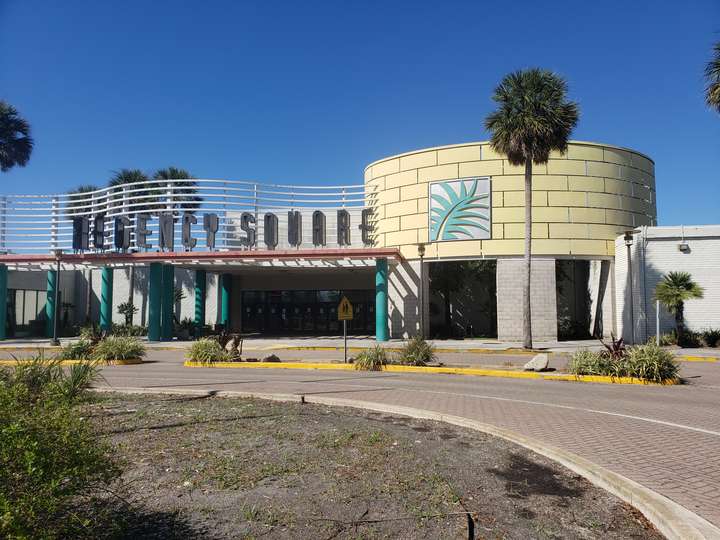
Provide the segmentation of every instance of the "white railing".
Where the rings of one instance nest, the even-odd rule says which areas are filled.
[[[153,180],[100,189],[87,193],[42,195],[0,195],[0,251],[7,253],[48,253],[55,249],[71,252],[73,248],[73,217],[89,216],[91,225],[97,216],[103,216],[107,250],[113,250],[113,225],[116,217],[127,216],[130,220],[130,236],[134,236],[135,216],[139,214],[157,215],[171,212],[178,216],[185,212],[194,213],[198,219],[192,227],[193,236],[204,239],[203,214],[217,214],[219,223],[216,238],[216,250],[235,248],[234,236],[237,232],[237,217],[243,212],[252,212],[258,221],[263,219],[257,212],[283,212],[291,209],[333,211],[341,209],[358,210],[366,206],[365,185],[315,186],[274,185],[245,181],[198,179],[180,179],[176,180]],[[147,223],[154,250],[158,245],[158,219],[150,219]],[[175,251],[182,251],[181,226],[175,226]],[[198,242],[197,249],[202,249],[203,242]]]

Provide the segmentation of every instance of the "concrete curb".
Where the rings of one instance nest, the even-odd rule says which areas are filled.
[[[285,402],[304,402],[332,406],[349,407],[442,422],[474,430],[504,439],[551,459],[638,509],[658,530],[670,540],[720,540],[720,528],[668,498],[636,482],[574,454],[508,430],[474,420],[454,415],[448,415],[416,408],[384,404],[343,398],[335,398],[312,395],[278,394],[230,391],[210,391],[175,389],[158,390],[141,388],[94,388],[93,391],[144,394],[197,395],[212,395],[222,397],[246,397]]]
[[[627,377],[596,376],[561,374],[552,374],[528,371],[516,371],[495,369],[448,367],[433,367],[386,365],[381,371],[392,372],[432,374],[443,374],[508,378],[608,384],[625,384],[651,386],[680,384],[678,380],[669,380],[662,383],[653,382]],[[354,370],[354,364],[345,364],[298,362],[216,362],[209,364],[191,361],[185,361],[183,365],[190,368],[237,369],[288,369],[331,370]]]
[[[95,361],[71,359],[59,361],[59,365],[74,365],[89,362],[101,367],[109,365],[117,366],[130,365],[137,365],[145,362],[141,359],[114,360],[106,361]],[[6,360],[0,360],[0,365],[17,365],[29,363],[33,361],[28,359]]]

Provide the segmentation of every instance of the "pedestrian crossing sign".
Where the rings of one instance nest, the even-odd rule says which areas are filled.
[[[343,296],[339,304],[338,309],[338,320],[342,321],[345,320],[353,320],[353,306],[345,296]]]

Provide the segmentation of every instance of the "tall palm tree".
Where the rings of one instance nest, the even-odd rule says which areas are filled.
[[[669,310],[675,317],[678,344],[683,344],[685,336],[684,317],[684,303],[691,299],[699,299],[703,297],[704,289],[693,280],[691,275],[687,272],[679,271],[681,272],[670,272],[662,276],[661,280],[657,285],[655,289],[655,298]]]
[[[185,169],[169,166],[169,167],[157,170],[153,176],[153,180],[181,180],[185,179],[188,181],[175,182],[173,185],[173,206],[175,213],[188,212],[193,213],[199,208],[202,198],[196,195],[197,191],[196,183],[193,176]]]
[[[706,93],[706,100],[708,105],[720,112],[720,42],[717,42],[713,48],[713,54],[705,69],[705,77],[707,82]]]
[[[19,166],[24,167],[28,162],[34,146],[34,142],[30,134],[30,126],[28,122],[19,115],[16,109],[5,101],[0,100],[0,171],[6,172],[15,166]]]
[[[577,103],[566,100],[567,84],[563,78],[547,70],[533,68],[523,71],[517,71],[505,76],[495,90],[493,100],[498,103],[498,109],[486,117],[485,126],[491,134],[491,145],[496,152],[506,154],[510,163],[517,166],[525,165],[525,231],[523,305],[523,344],[525,348],[532,348],[532,336],[530,294],[531,266],[532,186],[532,165],[547,163],[551,151],[566,152],[569,138],[578,121],[579,109]]]

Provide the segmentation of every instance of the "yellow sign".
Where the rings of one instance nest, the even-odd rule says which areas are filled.
[[[343,296],[339,304],[338,309],[338,320],[342,321],[345,320],[353,320],[353,307],[347,298]]]

